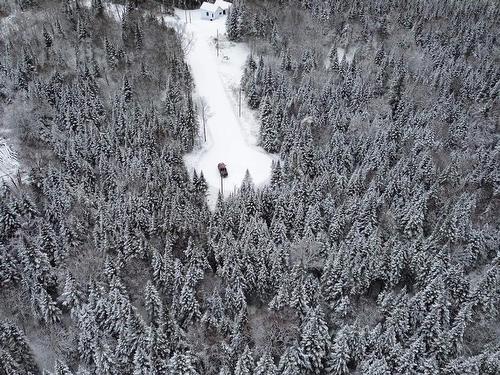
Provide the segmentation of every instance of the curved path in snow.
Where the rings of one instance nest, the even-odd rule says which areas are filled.
[[[220,178],[217,168],[218,162],[225,162],[229,175],[224,181],[224,195],[227,196],[240,186],[247,168],[255,185],[259,186],[269,181],[273,157],[256,145],[259,125],[254,113],[250,111],[242,98],[242,114],[239,118],[238,107],[239,85],[245,61],[249,52],[245,45],[228,42],[225,38],[225,17],[212,21],[202,20],[198,10],[187,13],[183,10],[176,10],[177,22],[185,23],[186,19],[191,20],[185,26],[186,37],[190,41],[186,57],[195,83],[196,95],[194,99],[199,102],[202,97],[208,105],[208,117],[206,122],[207,142],[203,143],[203,124],[200,117],[200,135],[202,146],[185,156],[185,162],[190,172],[194,169],[199,174],[202,170],[209,187],[209,206],[214,207],[220,187]],[[214,40],[218,33],[221,40],[219,57],[217,55]]]

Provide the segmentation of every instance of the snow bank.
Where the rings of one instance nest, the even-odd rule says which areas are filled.
[[[221,182],[217,167],[218,162],[225,162],[229,175],[224,181],[224,195],[227,196],[240,187],[247,169],[257,187],[269,182],[273,157],[257,146],[259,127],[259,123],[254,112],[247,107],[244,98],[242,101],[241,118],[238,112],[239,86],[245,62],[249,52],[245,45],[229,42],[225,37],[225,16],[213,21],[202,20],[198,10],[188,12],[176,9],[176,18],[165,17],[166,22],[184,23],[187,18],[188,22],[185,26],[185,37],[188,41],[187,61],[191,68],[197,96],[208,104],[210,114],[206,120],[207,142],[203,144],[203,124],[200,129],[201,146],[185,157],[185,163],[189,171],[203,172],[209,186],[208,199],[211,208],[215,205]],[[219,35],[219,55],[217,57],[215,39]]]

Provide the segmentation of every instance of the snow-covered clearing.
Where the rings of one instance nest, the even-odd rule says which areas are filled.
[[[352,64],[353,59],[358,47],[354,46],[355,47],[347,47],[347,53],[345,48],[339,47],[336,48],[336,54],[337,60],[339,64],[341,64],[345,57],[345,61],[349,64]],[[329,57],[327,56],[324,60],[323,64],[325,68],[325,69],[329,69],[331,63]]]
[[[176,9],[176,18],[166,17],[166,22],[176,22],[185,26],[184,37],[188,40],[187,57],[195,83],[196,94],[195,99],[199,105],[202,100],[208,105],[208,117],[205,124],[208,141],[203,142],[203,121],[200,117],[200,135],[201,145],[185,157],[185,163],[190,172],[196,170],[199,174],[202,170],[209,187],[208,201],[211,208],[215,205],[220,188],[220,178],[217,165],[221,161],[226,164],[229,175],[224,181],[224,197],[238,189],[248,169],[255,185],[260,186],[269,181],[273,157],[257,146],[259,126],[256,114],[247,107],[244,98],[242,98],[241,118],[238,111],[239,95],[239,87],[245,61],[249,53],[248,47],[241,43],[232,43],[225,38],[225,16],[213,21],[202,20],[198,10],[188,12]],[[215,38],[219,35],[219,57],[217,54]]]
[[[341,63],[345,56],[347,63],[351,64],[354,58],[355,52],[356,54],[357,47],[353,47],[347,48],[347,53],[345,48],[337,47],[337,52],[338,62]]]

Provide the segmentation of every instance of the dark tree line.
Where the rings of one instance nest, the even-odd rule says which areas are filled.
[[[311,314],[321,317],[321,323],[315,323],[315,342],[306,342],[300,335],[273,356],[275,364],[290,361],[289,352],[298,358],[278,371],[285,373],[431,373],[435,374],[494,373],[499,369],[499,335],[486,335],[498,323],[499,287],[498,257],[499,227],[498,81],[498,40],[490,30],[498,30],[499,11],[494,2],[466,3],[455,1],[436,2],[280,1],[278,5],[263,1],[237,2],[227,20],[228,38],[249,41],[253,49],[241,81],[250,107],[260,110],[260,145],[269,152],[279,152],[281,161],[274,166],[271,187],[255,193],[251,203],[240,196],[220,208],[229,217],[237,219],[232,235],[237,249],[244,232],[240,228],[250,215],[263,221],[260,225],[268,229],[272,247],[266,271],[259,272],[252,290],[270,309],[283,313],[294,310],[299,317],[300,327],[310,324]],[[245,277],[256,272],[247,268],[254,263],[248,260],[240,262]],[[285,256],[279,272],[273,267]]]
[[[2,187],[0,203],[0,274],[1,296],[0,373],[12,374],[39,373],[44,366],[57,374],[78,373],[114,374],[164,372],[179,373],[181,368],[193,368],[195,360],[183,333],[195,314],[195,289],[206,265],[192,261],[197,255],[202,260],[208,212],[205,200],[206,185],[202,175],[190,180],[181,157],[193,147],[197,127],[191,93],[193,86],[184,58],[179,36],[153,19],[145,19],[139,9],[129,6],[120,26],[104,15],[101,2],[95,1],[89,10],[72,2],[38,4],[29,10],[31,31],[10,32],[0,43],[0,86],[4,119],[17,122],[23,147],[21,153],[29,169],[23,183]],[[40,335],[48,348],[32,350],[20,327],[29,336]],[[40,363],[46,349],[57,363]],[[55,334],[69,338],[64,343],[48,338]]]
[[[0,201],[0,374],[40,373],[44,368],[55,374],[213,374],[221,375],[318,374],[497,374],[500,370],[499,309],[500,305],[499,226],[500,158],[498,144],[498,25],[500,12],[494,1],[374,1],[306,0],[237,2],[226,22],[229,39],[247,41],[252,49],[241,81],[249,106],[260,112],[260,146],[279,155],[269,185],[257,190],[248,173],[238,193],[222,201],[210,212],[205,203],[206,185],[203,175],[188,176],[181,157],[195,145],[197,130],[191,80],[178,36],[155,20],[144,18],[140,6],[130,5],[120,25],[107,19],[98,0],[88,10],[71,1],[56,5],[39,0],[29,13],[30,32],[12,32],[0,41],[0,120],[14,121],[20,130],[22,160],[29,170],[24,182],[2,186]]]

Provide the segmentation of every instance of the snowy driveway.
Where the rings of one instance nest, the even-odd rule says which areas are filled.
[[[224,196],[228,195],[240,186],[247,168],[255,185],[259,186],[269,181],[273,157],[257,146],[257,137],[259,124],[255,113],[251,112],[242,99],[242,116],[238,116],[238,89],[248,51],[245,45],[227,42],[224,36],[218,58],[217,56],[214,40],[218,32],[220,38],[225,32],[225,17],[211,22],[200,19],[199,11],[190,11],[191,22],[186,25],[186,37],[191,40],[186,57],[195,83],[196,94],[193,98],[199,103],[201,97],[207,102],[209,115],[206,122],[207,142],[203,143],[203,124],[200,117],[200,133],[201,145],[185,157],[185,162],[190,174],[194,168],[198,173],[202,171],[209,186],[209,207],[215,205],[220,186],[220,179],[217,167],[218,162],[225,162],[229,175],[224,181]],[[186,14],[184,10],[176,10],[179,22],[185,22]]]

